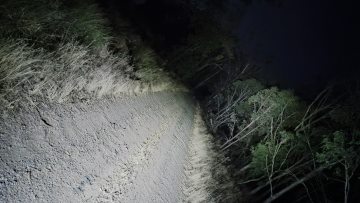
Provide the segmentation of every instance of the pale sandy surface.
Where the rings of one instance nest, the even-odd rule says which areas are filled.
[[[183,189],[184,179],[184,170],[189,152],[189,141],[193,132],[194,106],[192,99],[185,93],[160,92],[138,96],[125,96],[117,99],[111,98],[85,103],[61,104],[43,104],[32,110],[22,111],[6,116],[2,116],[0,120],[0,202],[174,202],[180,202],[186,199]]]

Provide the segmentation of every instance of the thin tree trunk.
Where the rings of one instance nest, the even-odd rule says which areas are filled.
[[[348,169],[346,165],[345,168],[345,179],[344,194],[344,203],[347,203],[348,201],[348,196],[350,184],[349,181]]]
[[[302,178],[295,182],[291,184],[277,193],[275,194],[271,197],[266,200],[265,203],[269,203],[272,202],[286,193],[297,186],[304,183],[305,182],[310,179],[314,176],[319,172],[323,170],[325,168],[323,167],[319,167],[306,175]]]

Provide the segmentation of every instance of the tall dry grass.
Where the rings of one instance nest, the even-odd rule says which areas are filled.
[[[21,41],[2,41],[0,44],[0,100],[3,105],[8,108],[14,107],[21,101],[25,101],[30,103],[34,103],[34,96],[43,98],[53,102],[80,101],[84,99],[99,98],[106,96],[114,96],[124,94],[131,94],[135,93],[160,91],[168,89],[176,89],[175,86],[165,74],[163,77],[165,81],[150,81],[132,80],[126,72],[131,66],[126,55],[121,56],[112,54],[105,45],[100,51],[95,53],[85,46],[79,44],[75,42],[71,43],[61,44],[52,52],[48,52],[41,49],[35,49],[27,45]]]
[[[112,38],[106,21],[97,5],[85,3],[90,1],[85,1],[81,3],[77,1],[72,2],[41,0],[28,1],[22,0],[7,0],[0,7],[0,101],[2,109],[7,109],[22,105],[35,105],[40,101],[47,100],[51,102],[60,102],[79,101],[110,96],[118,96],[122,94],[131,94],[143,92],[150,92],[168,90],[184,90],[184,88],[173,81],[168,74],[161,70],[156,62],[156,55],[148,49],[144,52],[141,52],[135,56],[131,56],[126,52],[115,53],[110,50],[109,44],[117,41]],[[128,61],[131,57],[136,58],[136,63],[132,64]]]

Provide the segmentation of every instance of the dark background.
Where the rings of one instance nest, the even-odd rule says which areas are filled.
[[[270,2],[262,2],[258,1],[248,6],[243,16],[235,30],[236,36],[240,37],[239,48],[245,52],[256,61],[262,64],[263,70],[263,77],[270,81],[275,81],[282,86],[296,89],[299,91],[305,91],[309,88],[321,88],[329,83],[340,82],[351,78],[355,79],[359,76],[358,61],[360,59],[359,42],[359,9],[358,5],[350,1],[300,0],[288,0],[278,4],[274,4]]]
[[[357,82],[360,75],[359,64],[360,54],[359,3],[355,1],[315,0],[169,0],[126,0],[122,1],[108,0],[104,4],[109,10],[109,16],[122,15],[131,21],[136,28],[136,33],[141,33],[144,41],[148,43],[162,56],[180,46],[185,44],[187,36],[193,31],[190,25],[191,19],[194,9],[205,10],[221,25],[230,31],[236,38],[236,51],[247,58],[251,62],[261,66],[261,71],[257,79],[265,80],[268,84],[292,89],[305,100],[311,100],[319,92],[328,85],[339,84],[334,96],[335,99],[346,91],[341,84],[355,84],[349,81]],[[342,194],[339,190],[339,183],[327,185],[329,196],[334,199],[342,199]],[[279,202],[288,202],[294,200],[298,194],[296,189],[282,198]],[[352,199],[359,199],[355,189],[359,187],[356,182],[353,188]],[[216,85],[218,81],[211,81]],[[315,187],[314,193],[318,193]]]
[[[188,6],[194,1],[197,9],[208,9],[220,23],[230,29],[238,41],[236,46],[239,52],[245,53],[247,57],[262,68],[260,76],[271,84],[286,88],[294,89],[299,93],[303,95],[317,92],[329,84],[340,83],[351,79],[355,81],[360,74],[358,66],[360,57],[359,24],[359,4],[354,1],[316,0],[227,0],[220,1],[204,0],[133,0],[121,1],[109,0],[105,3],[111,8],[113,13],[119,12],[132,20],[144,37],[152,41],[155,49],[165,52],[172,49],[183,42],[190,30],[189,25],[191,10]]]

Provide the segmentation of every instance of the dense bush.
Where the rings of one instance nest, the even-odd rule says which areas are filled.
[[[331,102],[329,90],[324,90],[311,103],[307,104],[291,92],[273,87],[267,88],[255,79],[237,81],[215,96],[208,98],[207,106],[208,110],[207,119],[209,127],[223,140],[223,148],[232,159],[232,165],[234,172],[234,178],[238,180],[241,185],[246,185],[251,188],[251,195],[259,195],[259,201],[274,201],[295,188],[303,187],[303,191],[308,198],[318,198],[318,201],[326,201],[324,192],[329,189],[325,186],[321,186],[325,180],[321,178],[321,174],[325,175],[341,182],[344,186],[344,201],[348,201],[351,184],[358,175],[358,167],[360,163],[359,112],[357,106],[359,99],[357,90],[352,90],[352,94],[344,97],[341,103],[335,103]],[[324,193],[322,197],[310,193],[309,190]]]

